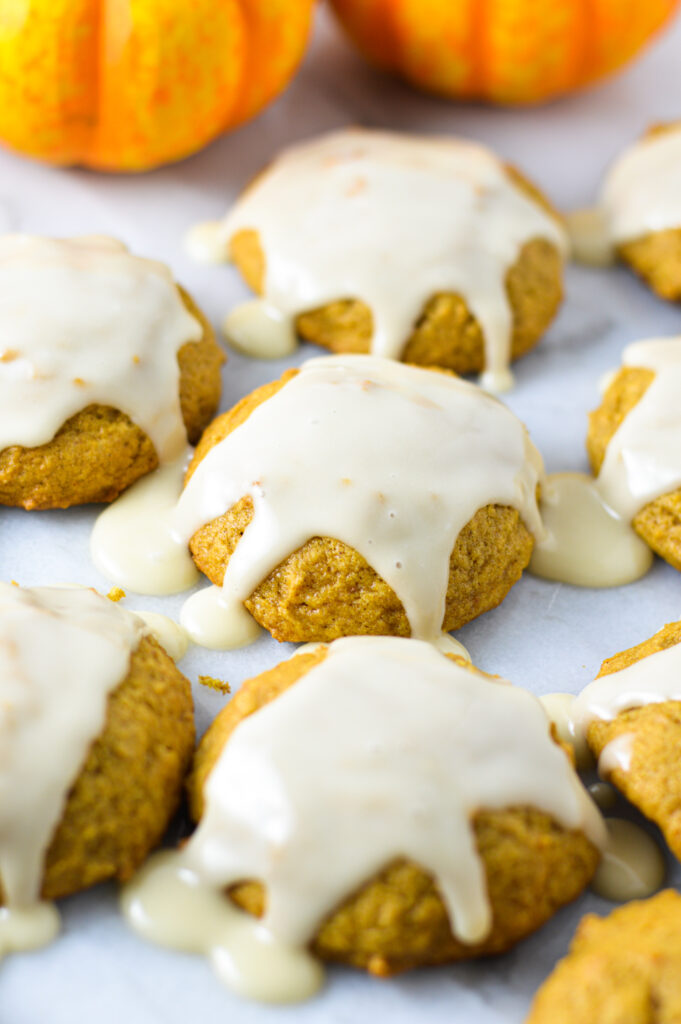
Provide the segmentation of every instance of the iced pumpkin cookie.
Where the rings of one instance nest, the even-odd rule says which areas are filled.
[[[224,359],[211,328],[190,297],[177,286],[165,265],[131,255],[123,245],[110,238],[90,237],[59,240],[11,234],[0,239],[0,504],[36,509],[63,507],[90,502],[107,502],[158,465],[179,457],[189,441],[195,443],[217,409],[220,393],[220,368]]]
[[[461,373],[484,372],[486,385],[498,391],[510,386],[509,362],[533,348],[551,321],[562,298],[562,270],[566,241],[561,221],[535,187],[482,146],[456,138],[416,136],[363,129],[345,129],[293,146],[275,159],[248,188],[222,223],[199,226],[192,238],[200,254],[232,260],[261,299],[236,309],[226,320],[226,335],[238,346],[257,354],[290,351],[296,335],[339,353],[370,353],[428,366],[439,366]]]
[[[575,701],[572,712],[574,728],[578,736],[583,735],[599,762],[599,769],[631,802],[660,827],[672,852],[681,860],[681,622],[667,625],[651,638],[606,660],[596,680],[587,686]]]
[[[657,294],[666,299],[678,301],[681,297],[681,184],[678,171],[681,160],[681,121],[654,127],[619,157],[607,176],[602,193],[602,207],[608,233],[617,255],[637,272]]]
[[[0,583],[0,904],[0,948],[3,952],[32,948],[50,940],[59,928],[58,914],[49,902],[110,878],[127,880],[161,838],[177,805],[195,741],[191,687],[169,656],[149,635],[142,620],[89,589],[23,588]]]
[[[600,587],[618,586],[638,579],[650,569],[655,552],[679,571],[681,566],[681,337],[645,340],[628,346],[623,353],[622,368],[604,377],[601,404],[589,417],[587,449],[594,476],[578,473],[552,473],[543,480],[540,509],[545,529],[543,537],[536,543],[529,569],[537,575],[581,586]]]
[[[681,1019],[681,896],[673,890],[667,890],[648,900],[632,903],[615,911],[604,919],[590,914],[582,919],[568,953],[540,989],[525,1024],[674,1024]]]
[[[600,815],[581,785],[564,750],[553,740],[547,716],[536,697],[497,678],[489,677],[417,640],[354,636],[297,656],[249,681],[217,717],[199,747],[189,785],[191,807],[200,824],[181,853],[148,869],[125,898],[129,916],[148,937],[186,949],[191,929],[176,917],[189,889],[202,894],[204,947],[219,973],[221,962],[237,963],[237,978],[224,971],[226,982],[255,997],[283,997],[265,988],[278,960],[288,957],[287,996],[305,996],[319,981],[310,968],[308,953],[386,975],[414,967],[502,952],[533,931],[582,890],[595,869],[604,832]],[[231,951],[219,951],[228,915],[238,922]],[[261,930],[233,905],[262,920]]]
[[[251,394],[209,427],[196,450],[175,515],[175,534],[188,542],[197,565],[217,587],[226,618],[246,609],[280,641],[322,641],[352,634],[392,634],[434,639],[497,605],[521,575],[541,527],[535,499],[543,465],[522,424],[500,401],[452,375],[367,356],[335,356],[311,361]]]
[[[654,551],[677,569],[681,570],[681,402],[681,336],[640,342],[628,346],[623,353],[623,365],[607,386],[600,407],[590,414],[586,449],[604,502],[619,514]]]

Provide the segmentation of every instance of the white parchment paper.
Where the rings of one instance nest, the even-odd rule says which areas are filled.
[[[218,217],[246,182],[283,143],[350,122],[426,131],[450,131],[487,142],[534,177],[561,208],[589,204],[608,161],[650,122],[681,117],[681,24],[677,25],[625,74],[591,91],[536,109],[502,111],[472,105],[458,106],[424,96],[369,69],[343,39],[329,15],[322,11],[305,65],[289,91],[258,120],[178,165],[139,177],[108,177],[85,171],[52,169],[0,152],[0,229],[56,234],[104,232],[116,235],[142,254],[165,259],[215,323],[247,292],[231,268],[201,268],[187,259],[181,240],[194,221]],[[301,1007],[272,1009],[243,1003],[222,989],[201,960],[149,947],[127,931],[118,914],[114,886],[105,886],[63,902],[64,932],[55,944],[42,952],[9,958],[0,967],[0,1024],[185,1024],[189,1020],[251,1024],[346,1024],[374,1020],[428,1024],[494,1024],[522,1022],[534,990],[566,950],[577,920],[586,910],[607,911],[609,905],[588,894],[508,955],[485,962],[424,971],[382,982],[348,970],[331,968],[327,987],[317,999]],[[538,692],[579,689],[594,676],[603,658],[650,635],[666,622],[681,617],[681,578],[659,561],[647,577],[632,586],[604,591],[581,590],[525,576],[501,606],[459,632],[477,664]],[[637,338],[681,332],[681,311],[654,298],[623,268],[595,271],[569,269],[565,307],[539,349],[517,364],[517,387],[507,401],[528,426],[550,470],[586,468],[584,445],[587,411],[597,404],[599,375],[618,363],[622,346]],[[88,541],[94,509],[41,513],[0,510],[0,577],[28,585],[70,581],[109,589],[88,558]],[[247,650],[221,654],[192,649],[181,666],[193,681],[201,672],[228,679],[233,686],[288,655],[293,648],[265,638]],[[257,385],[278,376],[284,364],[251,361],[232,353],[224,372],[223,409]],[[201,732],[226,699],[196,686],[197,719]],[[125,604],[177,614],[182,600],[131,597]],[[305,359],[314,350],[307,348],[289,362]],[[671,881],[681,882],[681,874],[670,865]]]

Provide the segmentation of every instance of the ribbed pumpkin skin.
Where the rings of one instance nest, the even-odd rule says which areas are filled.
[[[21,152],[57,164],[79,164],[107,170],[142,170],[189,155],[225,130],[253,116],[283,89],[300,62],[307,39],[314,0],[0,0],[0,140]]]
[[[536,103],[582,87],[616,70],[633,57],[656,30],[661,27],[679,5],[677,0],[508,0],[330,0],[351,38],[374,64],[397,73],[423,89],[451,97],[474,98],[509,104]]]

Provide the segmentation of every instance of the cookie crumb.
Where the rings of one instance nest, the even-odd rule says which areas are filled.
[[[201,685],[223,694],[229,694],[231,690],[230,684],[227,682],[208,675],[199,675],[198,680]]]

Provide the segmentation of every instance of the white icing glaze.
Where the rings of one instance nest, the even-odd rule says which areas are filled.
[[[594,760],[585,738],[576,732],[572,718],[572,714],[575,698],[573,694],[562,692],[556,692],[540,696],[539,699],[555,728],[559,739],[563,742],[572,746],[574,753],[576,766],[579,771],[586,771],[594,766]]]
[[[259,299],[237,305],[223,321],[223,331],[228,342],[235,348],[252,357],[266,359],[282,358],[292,353],[297,347],[297,340],[291,319],[286,317],[275,308]]]
[[[131,255],[122,244],[109,238],[89,237],[57,240],[23,235],[4,235],[0,240],[0,450],[13,445],[33,447],[49,442],[66,420],[92,403],[110,406],[127,414],[151,439],[162,462],[176,457],[186,444],[186,433],[180,409],[178,351],[184,343],[202,337],[201,325],[187,311],[169,271],[165,265]]]
[[[36,902],[26,907],[0,907],[0,959],[11,953],[30,951],[49,944],[58,935],[60,928],[60,917],[57,909],[52,903]]]
[[[247,420],[210,451],[196,469],[178,503],[174,521],[177,539],[185,545],[197,529],[224,513],[247,494],[253,498],[254,515],[230,559],[224,578],[221,600],[228,610],[237,609],[278,564],[315,536],[337,538],[358,551],[395,592],[405,608],[413,636],[432,640],[440,636],[444,613],[450,555],[460,531],[480,508],[489,503],[517,507],[529,531],[540,536],[542,528],[536,504],[536,487],[542,471],[541,459],[519,420],[497,400],[454,376],[365,356],[312,359],[272,397],[257,407]]]
[[[187,252],[194,261],[208,264],[226,262],[229,257],[229,243],[224,239],[219,222],[206,221],[195,224],[188,232],[185,239]]]
[[[196,645],[215,650],[229,650],[241,648],[254,642],[262,632],[261,628],[242,603],[223,600],[223,590],[214,585],[194,593],[184,604],[181,613],[181,625]]]
[[[602,204],[609,222],[611,236],[616,243],[625,242],[662,230],[681,227],[681,184],[679,173],[681,162],[681,127],[658,134],[647,136],[639,140],[622,154],[609,171],[602,192]]]
[[[640,659],[623,669],[599,677],[589,684],[576,699],[571,712],[575,729],[579,734],[585,734],[590,723],[595,720],[613,721],[620,712],[648,704],[669,701],[681,701],[681,643],[675,645]]]
[[[621,518],[604,503],[597,481],[592,477],[578,473],[560,473],[547,476],[542,483],[540,510],[546,533],[535,545],[528,570],[537,576],[585,587],[611,587],[628,583],[640,578],[650,569],[654,556],[650,547],[641,540],[631,527],[629,521]]]
[[[604,501],[628,522],[650,501],[681,486],[681,404],[678,397],[681,392],[681,337],[646,340],[629,345],[623,352],[623,365],[653,370],[655,376],[645,393],[623,420],[610,441],[598,477],[598,489]]]
[[[449,654],[460,657],[469,662],[472,662],[470,654],[466,647],[449,633],[442,632],[439,636],[430,641],[442,654]]]
[[[192,453],[191,448],[175,460],[138,481],[98,515],[90,540],[91,556],[95,565],[104,576],[126,589],[142,594],[171,594],[187,590],[198,581],[199,575],[186,544],[178,542],[172,531],[172,514],[181,490],[187,465]]]
[[[91,743],[104,726],[108,695],[126,677],[131,656],[146,628],[141,620],[89,589],[22,588],[0,583],[0,825],[0,875],[6,903],[0,921],[0,950],[31,948],[50,939],[58,928],[54,912],[39,903],[44,857],[63,810],[67,795],[85,760]]]
[[[164,852],[153,856],[121,894],[121,911],[131,927],[148,941],[168,947],[205,955],[219,979],[238,995],[263,1002],[274,1003],[299,1002],[312,996],[323,984],[323,967],[307,950],[274,940],[269,932],[250,916],[240,911],[229,900],[219,896],[213,886],[201,881],[195,873],[187,868],[177,854]]]
[[[623,734],[616,737],[605,746],[598,757],[598,773],[603,778],[608,778],[616,770],[627,772],[630,768],[633,749],[634,736],[630,734]]]
[[[480,145],[455,138],[416,136],[364,129],[344,129],[286,149],[243,194],[224,221],[213,227],[203,225],[191,235],[193,251],[199,248],[203,258],[221,259],[227,254],[229,239],[242,229],[257,230],[266,262],[264,289],[265,303],[287,318],[289,337],[296,315],[335,300],[352,298],[364,301],[373,313],[372,353],[398,358],[427,300],[439,291],[460,294],[481,326],[485,338],[487,383],[508,387],[512,315],[505,288],[505,278],[524,244],[533,238],[546,238],[563,252],[567,249],[566,236],[558,222],[514,183],[494,154]]]
[[[565,216],[570,242],[570,255],[575,262],[594,267],[609,267],[615,262],[615,251],[610,236],[608,218],[602,206],[575,210]]]
[[[452,655],[463,658],[467,662],[472,663],[472,659],[469,652],[464,645],[450,634],[443,632],[439,637],[430,642],[442,653]],[[301,645],[292,653],[291,657],[301,654],[311,653],[326,645],[321,642],[310,642]]]
[[[225,886],[246,879],[259,879],[267,890],[266,913],[258,925],[273,942],[304,950],[320,924],[348,895],[397,858],[409,858],[433,874],[456,935],[464,942],[482,941],[492,925],[483,864],[476,848],[472,822],[478,810],[528,806],[544,811],[566,828],[583,830],[597,845],[606,842],[602,819],[559,746],[551,740],[545,711],[530,693],[470,671],[423,642],[387,637],[352,637],[333,642],[324,659],[274,701],[240,722],[226,743],[204,787],[205,809],[200,825],[175,860],[175,871],[201,888],[213,887],[216,901],[226,903]],[[146,933],[186,949],[196,949],[193,926],[186,918],[152,920],[166,905],[162,896],[147,900],[144,892],[154,871],[134,891]]]
[[[301,644],[291,653],[290,657],[292,658],[302,654],[308,654],[320,649],[326,645],[322,642],[315,641]]]
[[[613,818],[606,819],[608,841],[590,887],[599,895],[606,899],[619,902],[645,898],[658,891],[664,883],[666,872],[664,857],[659,847],[648,833],[635,824],[625,819]]]
[[[143,621],[150,635],[154,637],[174,661],[179,661],[186,655],[190,642],[190,638],[186,630],[178,623],[166,615],[146,610],[137,609],[134,613]]]

